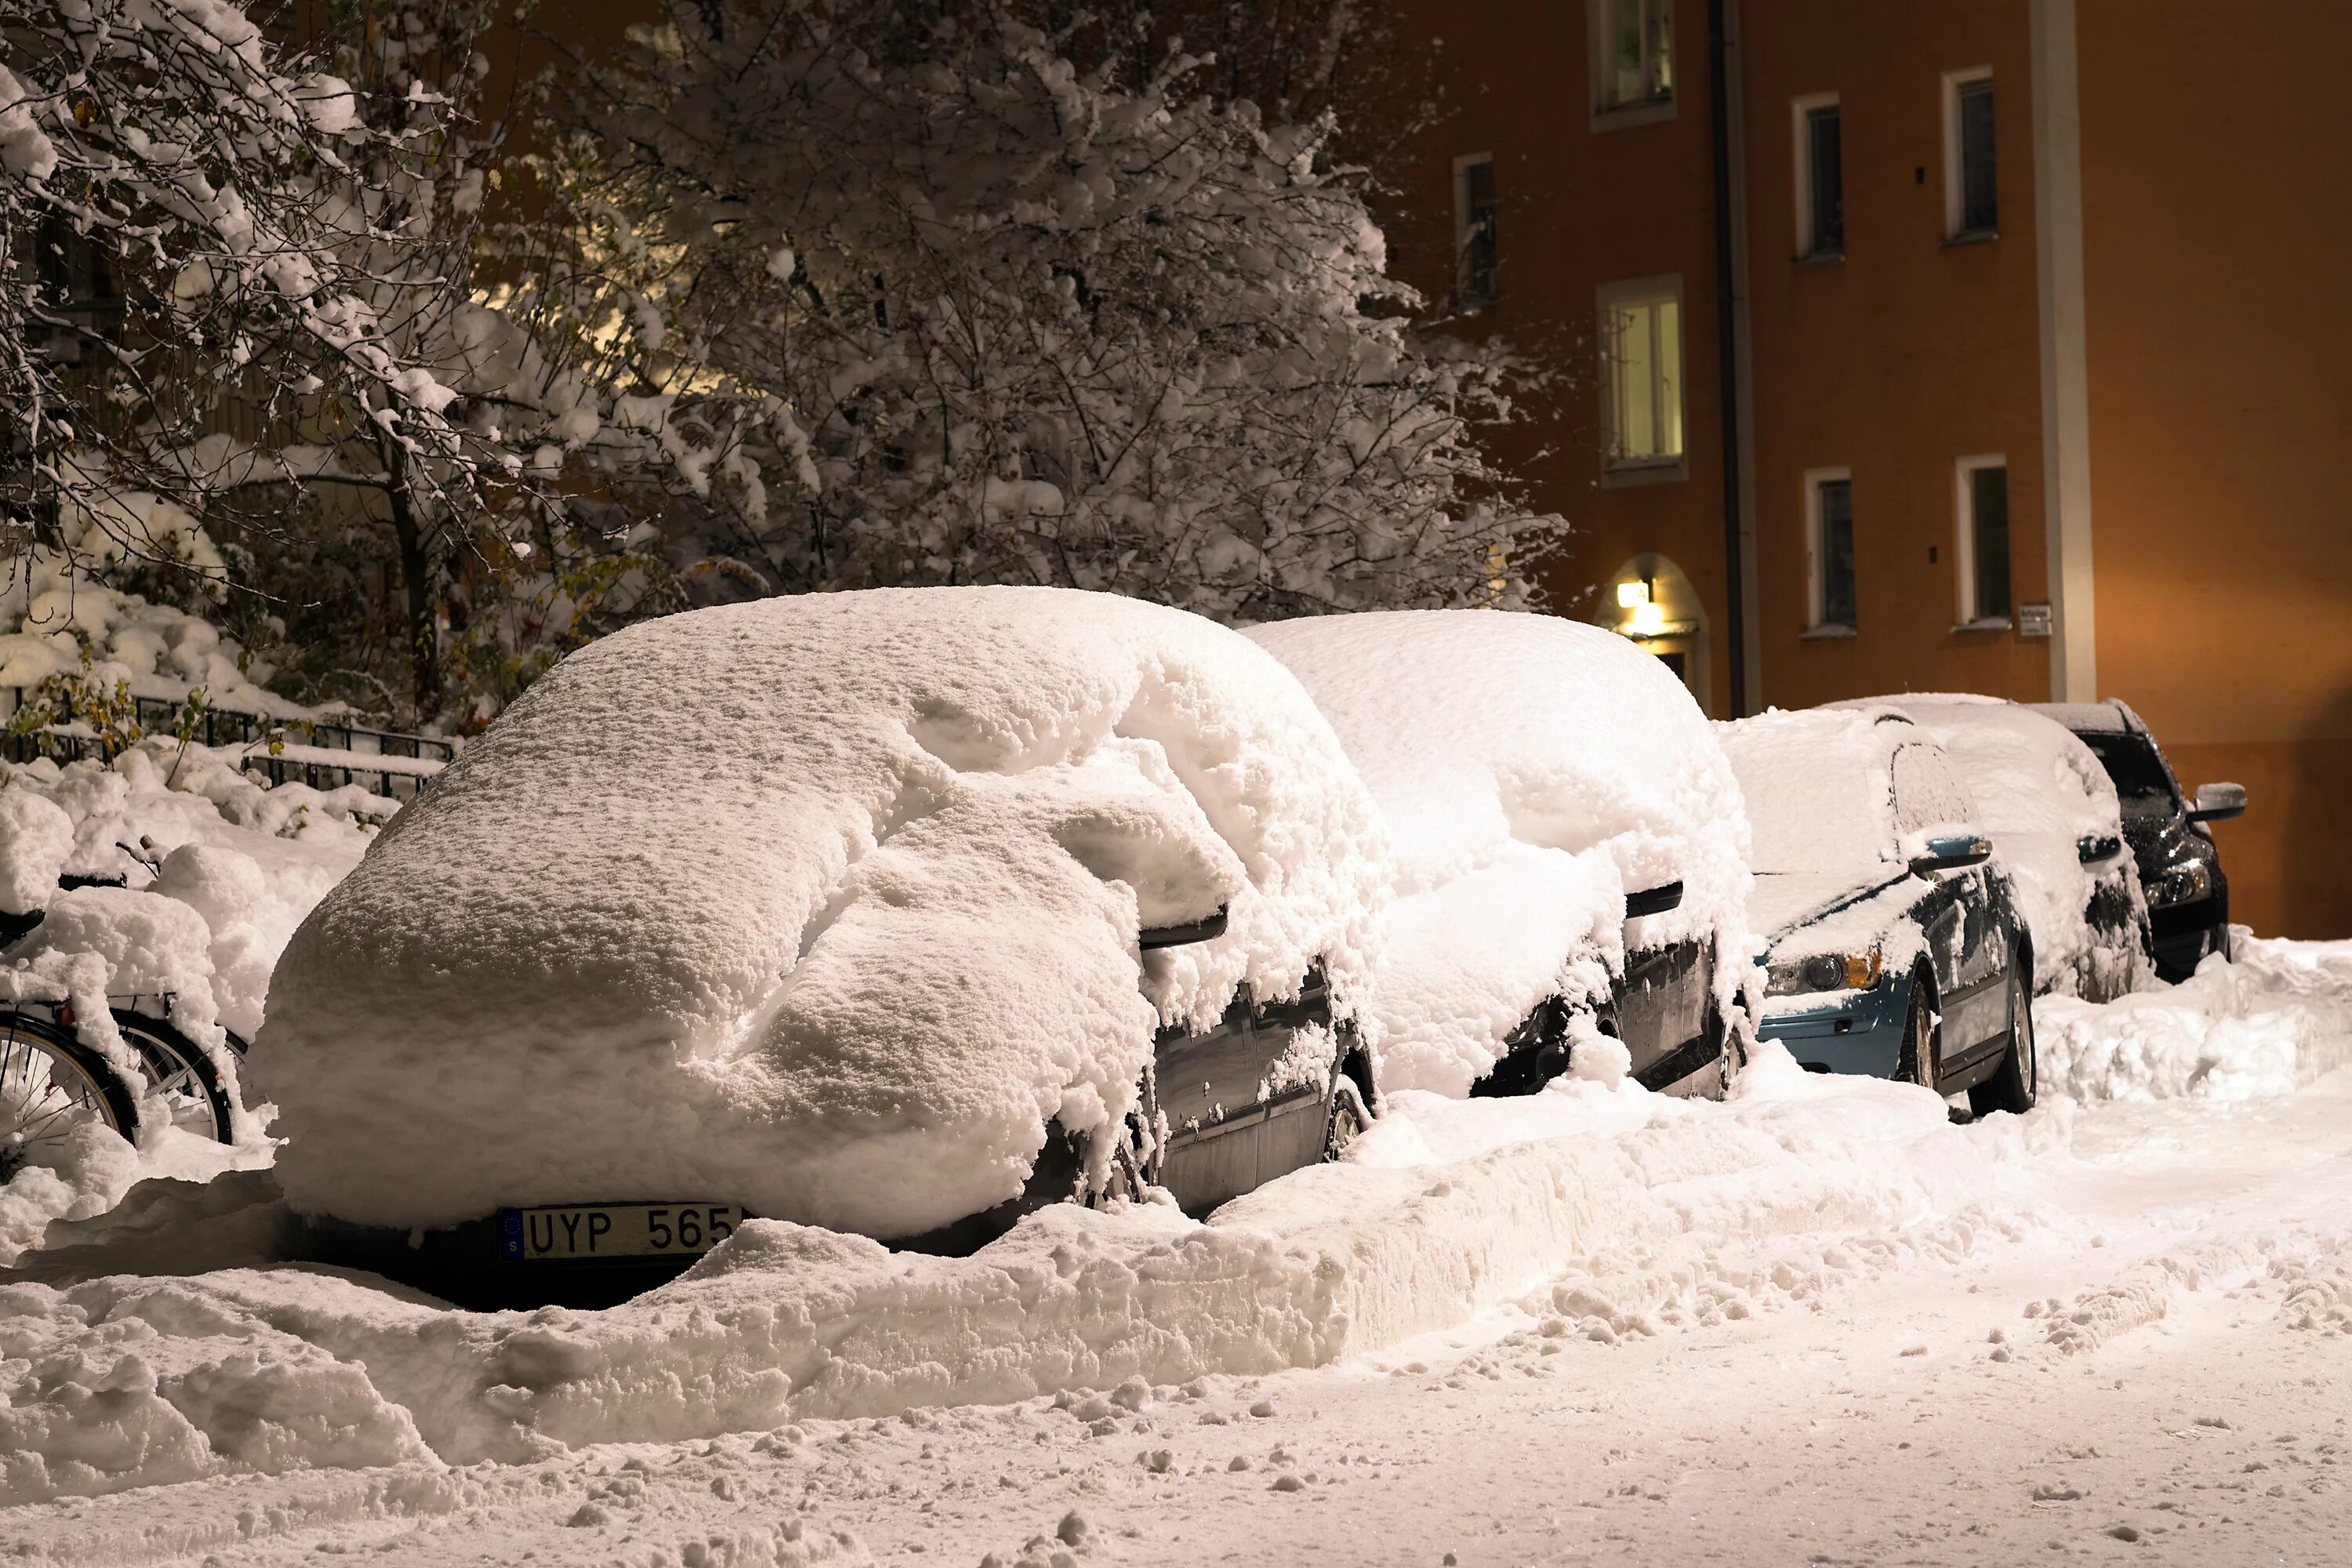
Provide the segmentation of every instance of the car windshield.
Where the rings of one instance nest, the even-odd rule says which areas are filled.
[[[2124,816],[2136,819],[2169,818],[2180,809],[2174,782],[2155,747],[2146,737],[2123,732],[2081,732],[2081,738],[2100,760],[2116,787]]]

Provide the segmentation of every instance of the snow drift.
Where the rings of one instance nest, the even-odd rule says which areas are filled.
[[[635,626],[571,655],[402,814],[296,935],[278,971],[251,1071],[282,1108],[279,1175],[295,1207],[370,1225],[435,1226],[485,1215],[502,1203],[709,1196],[771,1216],[890,1237],[919,1233],[1016,1194],[1054,1118],[1079,1131],[1125,1113],[1161,1022],[1213,1020],[1244,981],[1264,996],[1291,994],[1319,957],[1343,1012],[1360,991],[1386,888],[1379,818],[1325,721],[1283,668],[1236,634],[1185,613],[1109,596],[1046,589],[966,588],[814,595],[704,610]],[[1138,929],[1204,918],[1229,905],[1224,936],[1138,961]]]
[[[1697,704],[1661,662],[1616,634],[1554,616],[1485,611],[1422,611],[1317,617],[1262,626],[1248,634],[1296,672],[1333,725],[1378,802],[1392,839],[1398,881],[1388,953],[1370,1005],[1386,1085],[1461,1095],[1502,1055],[1504,1037],[1549,995],[1577,1001],[1606,995],[1629,939],[1646,948],[1697,939],[1714,946],[1718,1003],[1727,1010],[1746,960],[1747,825],[1737,783]],[[1625,894],[1681,880],[1685,894],[1677,909],[1625,926]]]

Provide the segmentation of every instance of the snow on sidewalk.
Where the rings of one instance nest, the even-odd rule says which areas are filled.
[[[1518,1313],[1532,1340],[1641,1342],[1682,1327],[1718,1326],[1996,1251],[2079,1251],[2088,1225],[2053,1196],[2085,1169],[2077,1146],[2128,1147],[2101,1130],[2196,1109],[2054,1100],[2036,1115],[1952,1127],[1940,1101],[1908,1085],[1808,1076],[1771,1050],[1719,1107],[1578,1082],[1528,1100],[1464,1102],[1404,1093],[1348,1164],[1300,1172],[1196,1225],[1156,1206],[1114,1215],[1054,1207],[970,1259],[894,1254],[869,1241],[808,1227],[755,1221],[685,1280],[609,1312],[457,1313],[361,1278],[284,1268],[227,1268],[181,1279],[131,1275],[0,1284],[2,1497],[16,1502],[250,1472],[394,1466],[420,1477],[483,1460],[530,1465],[604,1443],[678,1443],[832,1419],[1065,1398],[1096,1425],[1184,1384],[1354,1361],[1488,1312]],[[2105,1009],[2060,1007],[2075,1061],[2109,1041],[2104,1090],[2120,1100],[2128,1063],[2142,1064],[2145,1097],[2284,1094],[2352,1059],[2352,952],[2252,943],[2240,973],[2148,997]],[[270,1230],[267,1178],[247,1175],[251,1213],[214,1213],[222,1261]],[[141,1243],[79,1226],[80,1269],[145,1263]],[[2217,1065],[2182,1069],[2187,1047],[2125,1048],[2116,1039],[2198,1041]],[[2113,1321],[2165,1305],[2158,1282]]]

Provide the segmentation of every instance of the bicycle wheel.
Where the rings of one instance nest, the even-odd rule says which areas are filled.
[[[121,1037],[138,1056],[143,1074],[171,1109],[173,1125],[225,1144],[234,1142],[231,1099],[211,1056],[169,1021],[122,1008],[110,1009]]]
[[[8,1179],[27,1164],[49,1163],[79,1128],[95,1122],[128,1140],[135,1136],[138,1096],[104,1058],[82,1045],[67,1028],[13,1010],[0,1014],[0,1182]]]

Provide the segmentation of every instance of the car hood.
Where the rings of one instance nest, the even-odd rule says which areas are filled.
[[[1881,875],[1859,879],[1848,872],[1759,872],[1755,875],[1749,899],[1749,925],[1776,947],[1791,935],[1874,901],[1888,889],[1910,879],[1906,868],[1889,864]]]

